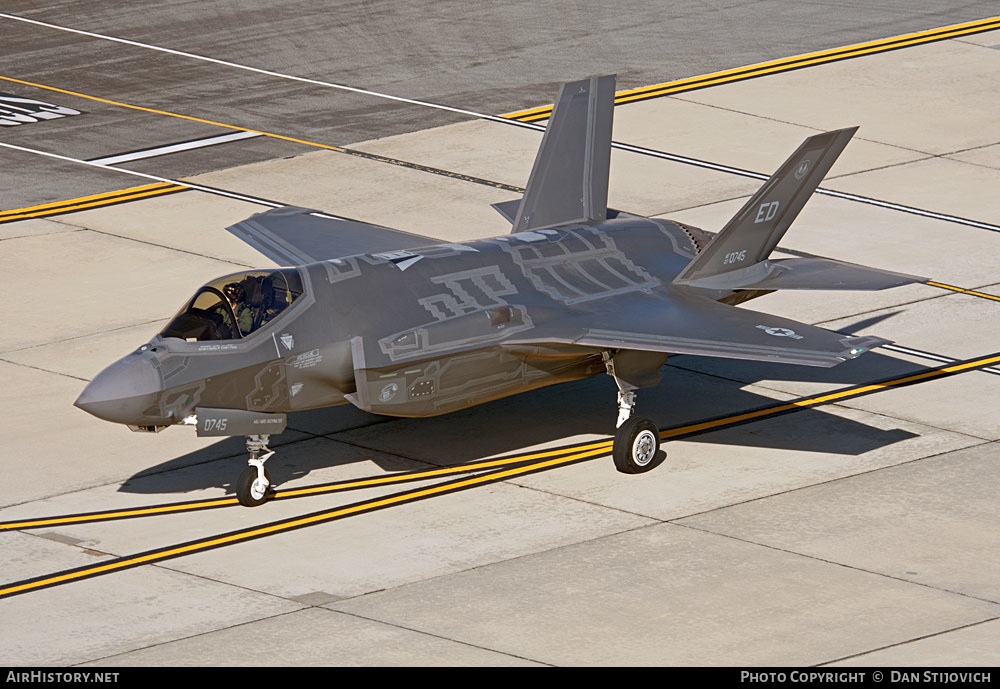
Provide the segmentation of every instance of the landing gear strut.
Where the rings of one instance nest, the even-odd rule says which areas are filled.
[[[244,506],[253,507],[261,505],[266,501],[270,486],[270,481],[263,464],[275,453],[266,447],[270,435],[249,435],[246,444],[251,456],[248,462],[248,466],[240,475],[236,484],[236,491],[239,502]],[[259,456],[261,452],[266,454]]]
[[[607,373],[613,377],[618,387],[618,403],[619,411],[612,455],[617,471],[629,474],[643,473],[655,467],[654,459],[659,451],[659,430],[650,419],[634,415],[636,400],[635,387],[617,376],[615,372],[614,357],[610,352],[604,351],[603,355]]]

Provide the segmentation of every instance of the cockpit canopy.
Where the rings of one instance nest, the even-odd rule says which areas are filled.
[[[194,296],[169,323],[160,334],[164,338],[172,337],[192,341],[231,340],[244,338],[261,328],[286,309],[303,293],[301,273],[293,267],[283,269],[247,271],[222,277],[201,287]]]

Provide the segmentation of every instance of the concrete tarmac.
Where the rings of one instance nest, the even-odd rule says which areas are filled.
[[[1000,520],[996,512],[999,374],[983,368],[664,442],[667,461],[641,477],[617,473],[608,455],[543,471],[0,599],[0,664],[68,666],[203,665],[997,665],[1000,660]],[[0,267],[9,286],[0,341],[0,415],[4,420],[2,522],[228,497],[246,456],[241,439],[196,438],[188,427],[137,435],[71,407],[84,384],[111,362],[149,339],[202,282],[269,261],[222,229],[266,206],[194,190],[0,224]],[[765,173],[773,171],[806,135],[829,128],[862,126],[823,187],[999,225],[1000,129],[996,122],[999,30],[616,107],[614,139]],[[919,284],[878,293],[778,292],[747,306],[835,329],[890,338],[907,351],[880,349],[831,370],[681,356],[669,359],[660,387],[640,393],[640,409],[664,429],[922,371],[945,360],[977,359],[1000,351],[997,230],[816,194],[780,247],[915,274],[958,289]],[[25,11],[11,13],[300,74],[348,73],[354,83],[495,113],[552,101],[555,81],[580,77],[570,59],[579,45],[528,32],[506,53],[490,43],[488,68],[508,74],[495,89],[467,58],[449,3],[432,3],[422,25],[402,15],[331,20],[313,2],[269,25],[259,18],[241,27],[204,4],[162,3],[141,19],[107,9],[81,18],[68,5]],[[337,98],[335,119],[281,114],[273,101],[249,118],[250,84],[221,66],[150,55],[140,66],[173,81],[166,89],[134,76],[126,47],[36,26],[16,27],[35,42],[13,63],[24,81],[55,81],[75,64],[91,65],[78,91],[418,163],[513,186],[524,186],[541,135],[534,130],[366,100],[364,109]],[[293,414],[268,466],[281,491],[607,441],[615,423],[615,384],[603,376],[547,388],[433,419],[387,419],[344,407]],[[506,233],[510,227],[488,204],[517,197],[511,190],[286,141],[254,139],[129,163],[122,167],[327,211],[451,241]],[[0,586],[411,490],[436,490],[447,478],[202,511],[1,530]],[[579,67],[584,73],[625,70],[621,86],[632,86],[991,15],[985,4],[953,13],[842,18],[818,42],[826,5],[798,5],[779,42],[740,36],[730,53],[690,48],[685,71],[669,71],[633,38],[655,31],[640,21],[614,29],[604,9],[580,10],[580,22],[623,39]],[[615,150],[609,205],[718,230],[760,184],[753,179]],[[153,145],[223,133],[215,126],[47,93],[45,98],[87,113],[0,129],[0,141],[86,159]],[[3,187],[5,210],[150,183],[114,172],[4,149],[18,176]],[[260,96],[294,93],[319,108],[332,92],[270,78]],[[397,59],[399,39],[439,34],[422,67]],[[747,8],[685,15],[710,43],[728,37],[709,28],[711,17],[736,21]],[[524,20],[497,9],[467,19],[461,30]],[[267,50],[267,36],[284,39],[285,51]],[[434,75],[427,65],[454,63],[451,73]],[[320,37],[339,31],[347,46]]]

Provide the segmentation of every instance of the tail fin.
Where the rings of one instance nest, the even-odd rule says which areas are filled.
[[[809,137],[712,240],[706,247],[678,276],[674,282],[684,284],[750,268],[768,257],[856,131],[856,127],[819,134]]]
[[[512,232],[519,232],[572,223],[602,221],[606,219],[615,83],[615,74],[563,84],[533,166],[526,189],[515,216]]]

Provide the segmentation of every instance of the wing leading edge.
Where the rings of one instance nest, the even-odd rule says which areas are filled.
[[[225,229],[281,266],[296,266],[330,259],[367,253],[375,253],[407,249],[438,244],[440,240],[357,221],[341,219],[300,207],[283,207],[256,214]]]

